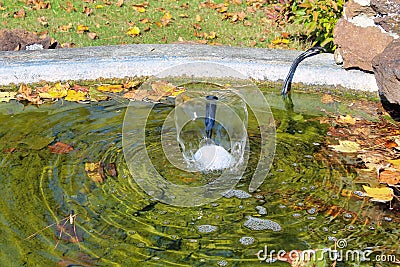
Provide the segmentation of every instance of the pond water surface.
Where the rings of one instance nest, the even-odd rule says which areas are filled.
[[[343,238],[347,243],[344,249],[358,251],[372,250],[376,253],[396,254],[399,250],[399,223],[387,205],[369,202],[367,198],[344,197],[340,194],[342,189],[355,191],[362,190],[361,185],[353,182],[358,173],[341,161],[330,161],[331,151],[325,144],[328,129],[326,124],[320,124],[320,117],[340,111],[350,112],[351,108],[338,104],[321,104],[320,95],[294,94],[295,111],[287,112],[278,93],[265,93],[271,106],[277,128],[276,153],[270,172],[264,182],[256,192],[248,193],[248,187],[259,149],[260,133],[250,113],[248,132],[251,149],[250,160],[244,176],[232,192],[212,203],[197,207],[182,208],[164,204],[151,198],[133,180],[125,163],[122,145],[122,124],[128,103],[114,100],[83,104],[60,101],[39,106],[25,106],[18,102],[0,103],[0,154],[0,266],[106,266],[289,266],[289,264],[264,257],[264,251],[318,250],[321,255],[323,248],[334,250]],[[147,124],[149,155],[157,169],[171,181],[188,185],[202,183],[202,175],[187,177],[169,168],[166,159],[162,157],[158,137],[161,131],[161,123],[173,108],[167,104],[157,104]],[[102,182],[95,182],[88,175],[85,163],[100,163]],[[57,142],[68,144],[74,149],[64,154],[51,153],[49,146]],[[337,266],[374,266],[374,262],[347,261],[337,262]],[[334,261],[327,256],[316,262],[317,266],[330,266]],[[380,262],[381,266],[389,266],[389,263]],[[73,212],[70,225],[69,215]]]

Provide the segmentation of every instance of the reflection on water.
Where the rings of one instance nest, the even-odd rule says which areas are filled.
[[[257,192],[249,194],[247,189],[259,150],[260,132],[249,113],[249,138],[251,149],[249,165],[243,178],[236,188],[214,203],[192,208],[180,208],[157,202],[143,192],[131,178],[123,157],[121,135],[123,118],[127,104],[111,101],[88,104],[65,103],[60,101],[53,105],[24,108],[17,103],[0,104],[0,118],[2,125],[0,129],[0,190],[1,194],[0,207],[0,261],[2,266],[54,266],[56,262],[61,266],[77,265],[90,266],[251,266],[257,264],[271,266],[288,266],[287,262],[259,263],[256,254],[267,246],[271,250],[297,250],[333,248],[336,240],[346,238],[348,249],[363,250],[369,248],[376,248],[386,253],[399,252],[398,222],[384,205],[374,204],[363,198],[347,198],[340,195],[341,189],[360,190],[360,185],[351,182],[357,174],[345,166],[327,161],[330,152],[324,146],[327,129],[316,118],[321,115],[314,108],[289,115],[278,106],[272,109],[277,123],[277,151],[270,174]],[[171,106],[158,105],[148,121],[146,132],[149,155],[157,170],[171,182],[197,186],[207,182],[207,177],[199,173],[184,174],[171,167],[160,149],[161,122],[168,116]],[[100,163],[104,180],[101,184],[92,181],[85,170],[85,163]],[[71,145],[75,150],[65,154],[51,154],[48,145],[60,142]],[[75,213],[76,238],[70,226],[60,221],[67,217],[72,209]],[[26,241],[25,238],[53,223],[57,223]],[[278,95],[270,95],[271,103],[282,100]],[[60,229],[65,230],[56,248]]]

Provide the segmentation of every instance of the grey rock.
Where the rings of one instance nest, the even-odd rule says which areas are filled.
[[[400,0],[371,0],[370,4],[373,9],[377,12],[381,14],[400,14]]]
[[[385,97],[390,103],[396,104],[400,104],[400,40],[396,39],[388,45],[384,51],[373,59],[373,68],[377,84],[379,89],[379,93]]]

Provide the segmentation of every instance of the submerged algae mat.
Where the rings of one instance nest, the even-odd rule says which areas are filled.
[[[253,117],[249,116],[250,161],[245,175],[232,193],[211,204],[190,208],[173,207],[153,200],[136,185],[130,175],[124,160],[122,149],[122,124],[127,103],[114,100],[85,104],[64,101],[38,106],[24,106],[19,102],[0,103],[0,117],[2,124],[0,131],[0,194],[0,261],[3,266],[117,266],[290,266],[288,262],[276,261],[278,251],[315,251],[320,258],[310,263],[314,266],[373,266],[377,261],[376,255],[386,256],[375,266],[390,266],[399,250],[399,205],[395,197],[391,204],[370,202],[369,197],[362,194],[364,184],[374,187],[375,172],[363,174],[357,170],[365,167],[355,153],[334,152],[331,147],[351,124],[338,126],[337,114],[348,115],[379,125],[379,110],[377,102],[340,102],[321,95],[294,93],[294,110],[286,109],[281,97],[276,93],[265,93],[273,112],[277,128],[276,155],[269,175],[257,192],[250,194],[246,192],[259,148],[260,134]],[[173,106],[158,104],[151,115],[147,127],[149,140],[154,140],[148,146],[156,155],[160,154],[156,136],[161,132],[160,121],[168,115]],[[371,261],[360,262],[359,257],[344,259],[346,251],[357,252],[374,251],[367,255]],[[189,185],[191,181],[165,170],[166,177]],[[156,156],[154,162],[157,169],[168,170],[165,160]],[[342,263],[332,253],[323,255],[325,249],[342,251]],[[288,254],[281,254],[281,260],[290,260]],[[292,261],[292,266],[306,266],[305,261],[296,265]]]

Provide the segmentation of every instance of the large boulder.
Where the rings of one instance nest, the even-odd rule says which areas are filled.
[[[345,5],[343,18],[338,21],[334,31],[334,41],[338,48],[335,52],[336,56],[335,59],[338,64],[343,63],[344,68],[357,68],[368,71],[372,71],[372,59],[384,50],[386,46],[400,35],[400,0],[348,0]]]
[[[366,26],[370,24],[361,25],[361,23],[357,23],[344,19],[340,19],[335,27],[334,34],[335,44],[336,42],[338,51],[343,59],[343,64],[344,68],[357,68],[368,71],[373,71],[372,64],[372,59],[383,51],[388,44],[395,38],[381,31],[378,27],[372,26]]]
[[[396,104],[400,104],[400,39],[396,39],[387,46],[382,53],[373,58],[373,68],[375,76],[376,81],[379,89],[379,93],[391,103]]]

